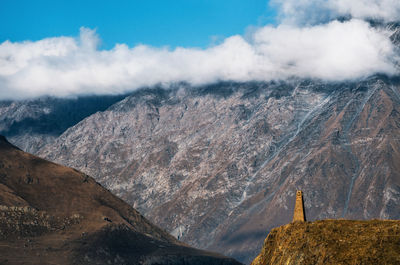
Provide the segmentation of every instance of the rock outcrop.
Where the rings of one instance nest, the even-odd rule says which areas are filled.
[[[254,260],[251,265],[278,265],[289,264],[294,265],[323,264],[325,265],[330,264],[334,265],[339,264],[400,264],[400,221],[384,221],[380,220],[364,221],[336,220],[324,220],[313,222],[296,222],[272,229],[266,238],[260,254]]]

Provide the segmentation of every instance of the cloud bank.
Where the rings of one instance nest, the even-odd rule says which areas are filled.
[[[290,0],[281,2],[286,21],[290,18],[292,22],[274,26],[261,27],[246,38],[238,35],[227,38],[221,44],[205,49],[177,48],[172,50],[167,48],[156,48],[144,45],[130,47],[120,43],[110,50],[98,50],[99,37],[95,31],[82,27],[78,38],[62,37],[47,38],[39,41],[13,42],[7,41],[0,44],[0,99],[20,99],[47,95],[64,97],[85,94],[110,94],[125,93],[144,86],[152,86],[158,84],[168,84],[182,81],[197,85],[221,81],[261,81],[280,80],[293,77],[322,79],[329,81],[341,81],[362,78],[376,73],[397,74],[398,51],[389,38],[392,33],[389,29],[372,27],[362,19],[372,15],[373,3],[382,8],[373,14],[389,21],[398,8],[397,2],[388,0],[379,1],[356,0],[352,1],[330,0],[326,1],[306,0],[300,1]],[[312,16],[312,4],[320,3],[329,18],[336,14],[350,14],[355,18],[342,22],[328,19],[323,23],[313,23],[318,20]],[[310,13],[309,22],[305,22],[302,12]],[[327,5],[336,7],[331,10],[324,9]],[[357,10],[358,4],[365,8]],[[394,9],[385,8],[391,5]]]
[[[272,4],[277,6],[283,23],[301,25],[310,25],[324,23],[340,17],[344,17],[360,19],[369,19],[378,20],[386,22],[392,22],[400,19],[400,1],[396,0],[272,0]]]

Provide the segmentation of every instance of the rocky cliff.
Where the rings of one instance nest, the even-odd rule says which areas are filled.
[[[202,248],[216,249],[247,262],[257,252],[254,242],[262,242],[266,230],[290,222],[295,189],[301,189],[306,193],[305,203],[310,220],[329,218],[399,218],[400,173],[398,166],[400,162],[400,93],[398,79],[376,76],[362,81],[339,83],[327,83],[303,80],[279,83],[251,83],[239,84],[225,83],[197,88],[184,85],[168,90],[158,89],[140,90],[104,111],[95,114],[70,128],[50,145],[40,150],[39,154],[47,159],[71,166],[93,176],[105,186],[130,203],[151,220],[184,241]]]
[[[331,220],[323,220],[325,221],[307,222],[300,222],[292,223],[272,230],[266,238],[260,254],[250,265],[270,265],[291,264],[295,265],[320,264],[400,264],[400,221],[383,221],[379,220],[365,221]]]
[[[24,152],[9,144],[5,138],[0,135],[0,264],[145,264],[241,264],[233,260],[220,255],[190,248],[151,223],[130,206],[102,187],[90,177],[78,171],[49,162]]]

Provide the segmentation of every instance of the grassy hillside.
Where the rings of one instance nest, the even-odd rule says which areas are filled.
[[[400,264],[400,221],[384,221],[380,220],[362,221],[340,220],[325,220],[313,222],[299,222],[293,223],[273,229],[266,238],[260,254],[252,263],[252,265],[281,264],[394,264]]]

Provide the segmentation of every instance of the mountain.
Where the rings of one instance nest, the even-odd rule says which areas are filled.
[[[310,220],[333,218],[372,219],[400,219],[400,141],[400,76],[389,77],[378,74],[364,79],[339,82],[326,82],[319,80],[292,79],[284,81],[236,83],[224,82],[198,87],[178,83],[169,89],[157,88],[140,89],[104,110],[88,115],[45,143],[38,145],[25,137],[15,138],[14,142],[25,141],[36,154],[52,161],[76,168],[92,176],[103,185],[132,205],[153,222],[183,241],[197,247],[218,251],[248,263],[256,256],[267,231],[290,221],[296,189],[304,190],[306,211]],[[393,31],[392,40],[395,45],[400,44],[399,23],[384,25]],[[374,27],[383,27],[378,22]]]
[[[272,264],[276,265],[291,264],[303,265],[314,264],[400,264],[400,221],[384,221],[380,220],[364,221],[334,220],[325,220],[308,223],[303,223],[299,222],[293,223],[271,230],[263,245],[260,255],[253,261],[251,265],[263,265]]]
[[[123,99],[125,95],[118,95],[114,96],[83,96],[72,98],[62,98],[46,97],[17,101],[0,101],[0,134],[6,136],[8,140],[24,150],[28,152],[35,153],[43,146],[50,143],[67,129],[85,118],[98,111],[103,111],[113,104]]]
[[[238,248],[245,247],[246,238],[241,238],[242,242],[236,242],[224,237],[251,234],[247,229],[241,234],[233,233],[237,222],[241,222],[249,215],[244,211],[253,195],[252,185],[259,179],[264,179],[263,174],[252,177],[274,151],[274,145],[283,145],[307,113],[320,103],[326,95],[322,93],[304,89],[309,84],[302,84],[295,90],[297,84],[271,84],[257,83],[239,84],[221,83],[216,85],[197,88],[183,86],[169,90],[159,89],[142,90],[137,92],[111,107],[107,111],[96,113],[69,129],[52,144],[40,150],[39,155],[53,161],[74,167],[92,176],[113,192],[131,204],[151,220],[185,242],[202,248],[223,249],[225,254],[237,256]],[[263,227],[258,227],[262,241],[267,222],[263,222]],[[264,185],[260,182],[259,189],[264,189]]]
[[[194,88],[184,85],[169,89],[150,89],[138,91],[104,111],[92,115],[66,131],[50,145],[45,146],[37,153],[47,159],[76,168],[90,175],[136,208],[152,221],[185,242],[201,248],[213,249],[248,263],[257,253],[257,243],[263,242],[265,230],[290,222],[295,190],[300,188],[305,194],[305,204],[310,220],[329,218],[347,218],[368,219],[372,218],[399,219],[400,205],[400,142],[400,99],[399,80],[378,75],[364,80],[339,83],[327,83],[310,80],[264,83],[226,83]]]
[[[24,152],[9,143],[4,137],[0,135],[0,264],[141,264],[241,264],[233,260],[220,255],[190,248],[151,223],[130,206],[101,186],[90,177],[73,169],[58,165],[44,160]]]

